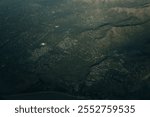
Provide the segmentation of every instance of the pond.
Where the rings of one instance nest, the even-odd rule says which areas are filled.
[[[70,0],[7,0],[1,0],[0,3],[0,97],[3,99],[79,99],[150,99],[149,90],[150,92],[150,34],[150,0]]]

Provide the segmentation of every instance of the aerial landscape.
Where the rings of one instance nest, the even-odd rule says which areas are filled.
[[[88,99],[111,100],[122,99],[127,100],[146,99],[150,99],[150,0],[0,0],[0,99],[71,99]]]

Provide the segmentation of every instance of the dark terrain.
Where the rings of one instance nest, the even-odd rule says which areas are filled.
[[[0,0],[0,99],[150,99],[150,0]]]

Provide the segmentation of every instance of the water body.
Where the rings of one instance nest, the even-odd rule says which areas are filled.
[[[87,0],[12,0],[1,0],[0,3],[0,97],[3,99],[150,99],[150,48],[150,13],[150,0]]]

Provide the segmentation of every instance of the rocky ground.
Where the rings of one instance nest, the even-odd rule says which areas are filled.
[[[0,97],[3,99],[71,99],[150,99],[150,38],[150,0],[23,0],[1,0],[0,3],[0,79]]]

